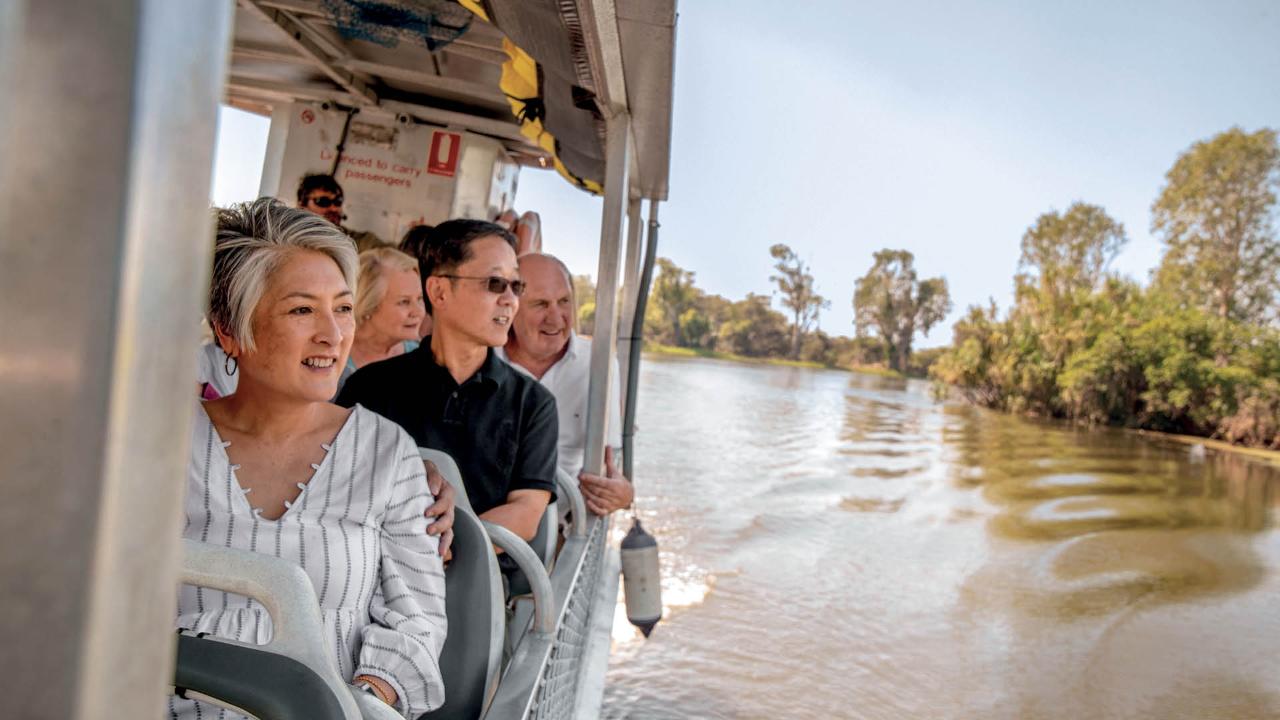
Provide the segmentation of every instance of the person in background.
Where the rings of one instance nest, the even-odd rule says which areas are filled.
[[[516,251],[518,256],[533,252],[541,252],[542,245],[540,216],[535,212],[530,211],[518,215],[513,209],[508,209],[499,214],[494,223],[501,226],[511,232],[517,239]]]
[[[325,218],[334,225],[341,228],[345,217],[343,213],[344,195],[342,187],[331,174],[308,174],[303,177],[299,183],[297,190],[298,207]]]
[[[507,209],[502,212],[494,219],[494,223],[511,232],[514,232],[515,228],[519,221],[519,215],[512,209]]]
[[[634,498],[632,484],[618,469],[615,460],[621,441],[619,374],[615,365],[607,405],[606,475],[584,472],[583,468],[587,430],[587,399],[590,375],[591,340],[575,334],[576,303],[571,274],[563,262],[551,255],[534,253],[519,257],[520,274],[526,285],[506,346],[498,352],[518,370],[537,380],[555,395],[559,421],[558,448],[559,467],[571,477],[578,477],[586,504],[592,512],[603,515],[629,506]]]
[[[417,259],[392,248],[384,247],[360,252],[355,308],[357,326],[351,351],[339,381],[339,388],[360,367],[414,350],[419,346],[419,328],[425,312]]]
[[[538,213],[530,211],[520,215],[513,231],[517,238],[517,254],[521,256],[531,253],[540,253],[542,249],[541,222]]]
[[[498,225],[478,220],[452,220],[434,227],[420,262],[427,310],[434,320],[433,334],[415,351],[361,368],[349,378],[336,401],[347,408],[359,404],[386,416],[409,432],[419,445],[448,452],[458,464],[470,503],[480,517],[504,526],[526,540],[532,539],[555,489],[557,426],[555,400],[547,389],[511,368],[493,352],[504,344],[523,289],[516,260],[514,237]]]
[[[420,263],[423,257],[426,243],[430,236],[433,226],[427,225],[418,225],[407,231],[400,242],[400,250]],[[419,329],[418,335],[419,339],[429,336],[432,330],[432,319],[430,313],[424,312]]]
[[[343,225],[346,216],[343,211],[345,199],[342,187],[331,174],[307,174],[300,181],[297,190],[297,199],[298,207],[320,216],[341,229],[355,244],[358,252],[386,245],[373,232],[353,230]]]
[[[447,634],[444,575],[438,539],[427,534],[424,514],[434,501],[413,439],[392,422],[364,408],[346,409],[330,403],[355,332],[352,286],[356,281],[357,257],[347,238],[336,227],[309,214],[267,198],[218,212],[208,321],[239,378],[235,393],[197,406],[186,480],[184,538],[277,556],[301,566],[314,586],[337,669],[348,680],[410,718],[441,706],[445,697],[437,662]],[[265,643],[272,634],[271,616],[259,602],[234,594],[183,585],[178,600],[177,627],[248,643]],[[171,697],[169,717],[212,717],[215,709],[194,699]]]

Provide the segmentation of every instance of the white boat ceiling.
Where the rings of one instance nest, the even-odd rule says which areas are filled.
[[[556,164],[576,185],[598,191],[604,182],[605,118],[621,112],[630,113],[635,144],[633,188],[644,199],[666,200],[668,187],[675,21],[675,0],[578,0],[485,0],[467,3],[492,21],[448,0],[238,0],[226,101],[234,107],[264,115],[284,101],[328,102],[344,107],[408,114],[420,121],[491,136],[502,141],[517,162],[542,168]],[[541,143],[513,112],[513,103],[502,89],[503,66],[513,60],[503,41],[507,38],[537,62],[538,98],[533,116],[556,141]]]

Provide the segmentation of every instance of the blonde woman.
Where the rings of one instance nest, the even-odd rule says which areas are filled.
[[[423,300],[423,288],[416,259],[394,248],[384,247],[360,252],[355,308],[357,326],[351,352],[339,381],[339,389],[351,374],[365,365],[412,351],[418,347],[420,325],[426,313]]]
[[[326,633],[340,674],[411,719],[439,706],[445,701],[438,661],[446,636],[445,589],[439,539],[428,534],[426,512],[434,500],[414,440],[396,424],[362,407],[344,408],[330,403],[355,334],[353,286],[357,270],[356,252],[341,231],[320,217],[267,198],[218,212],[209,320],[238,384],[235,393],[200,404],[196,414],[187,475],[184,538],[273,555],[298,564],[314,584]],[[241,595],[184,586],[179,595],[177,626],[249,643],[265,643],[272,635],[271,618],[262,605]],[[170,718],[227,717],[232,715],[194,700],[171,697]]]

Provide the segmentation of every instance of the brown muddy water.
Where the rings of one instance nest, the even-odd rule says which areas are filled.
[[[646,356],[639,408],[636,473],[641,515],[662,543],[666,617],[646,642],[618,617],[603,712],[607,718],[1274,718],[1280,714],[1280,543],[1273,519],[1280,469],[1256,460],[1128,433],[1029,421],[931,398],[924,383],[816,370]]]

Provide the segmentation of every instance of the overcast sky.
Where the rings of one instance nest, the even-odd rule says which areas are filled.
[[[679,17],[670,201],[662,206],[660,254],[695,272],[700,287],[733,298],[771,291],[769,246],[786,242],[812,265],[819,291],[832,301],[820,324],[832,334],[852,334],[852,288],[878,248],[904,248],[914,253],[921,276],[946,276],[956,308],[922,346],[948,342],[951,323],[970,305],[991,297],[1008,306],[1022,233],[1040,214],[1081,200],[1100,205],[1125,225],[1130,241],[1114,267],[1144,282],[1161,254],[1160,242],[1149,234],[1150,206],[1176,156],[1194,142],[1233,126],[1280,128],[1280,2],[952,2],[849,3],[683,0]],[[521,174],[517,208],[541,212],[546,249],[562,256],[574,271],[595,274],[600,201],[569,186],[554,173],[525,170]],[[215,204],[247,199],[257,194],[267,120],[226,108],[221,115],[214,193]]]

